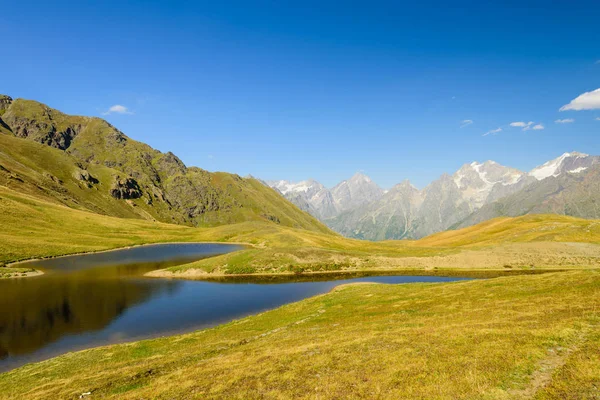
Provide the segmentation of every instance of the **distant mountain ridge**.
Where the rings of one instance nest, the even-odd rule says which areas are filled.
[[[296,204],[307,203],[306,211],[319,218],[334,230],[346,236],[371,240],[404,239],[414,239],[452,228],[469,226],[499,216],[516,216],[532,213],[546,212],[590,218],[600,218],[596,202],[600,203],[598,166],[600,157],[571,151],[526,173],[491,161],[467,163],[452,175],[445,174],[420,191],[407,180],[385,192],[363,174],[358,174],[348,181],[344,181],[330,190],[314,180],[294,184],[287,181],[268,182],[285,196]],[[338,188],[352,182],[360,188],[340,197]],[[321,198],[331,196],[324,213],[323,202],[314,201],[317,192]],[[344,207],[340,206],[339,197],[343,199]]]
[[[341,213],[369,203],[378,199],[384,194],[384,191],[367,176],[359,172],[347,180],[341,182],[331,189],[327,189],[324,185],[312,179],[299,182],[292,182],[283,180],[277,181],[266,181],[266,184],[277,190],[289,200],[302,209],[310,213],[321,220],[325,220],[335,217]]]

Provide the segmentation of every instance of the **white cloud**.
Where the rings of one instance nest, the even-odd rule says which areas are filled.
[[[599,121],[600,121],[600,117],[597,117],[596,120]]]
[[[102,113],[104,115],[109,115],[114,113],[119,114],[129,114],[127,115],[134,114],[127,107],[120,105],[117,104],[110,107],[107,111]]]
[[[546,128],[541,124],[537,124],[531,128],[534,130],[542,130]]]
[[[461,120],[460,128],[463,128],[474,123],[474,121],[469,119],[467,119],[462,121]]]
[[[482,135],[482,136],[495,135],[503,130],[501,129],[503,128],[496,128],[498,129],[491,130]]]
[[[574,111],[587,110],[600,109],[600,88],[593,91],[583,93],[569,103],[561,107],[558,111],[576,110]]]
[[[516,122],[513,122],[509,124],[512,127],[517,127],[524,128],[521,130],[525,131],[529,130],[534,123],[533,121],[526,122],[520,121]]]
[[[575,120],[571,118],[568,118],[564,119],[558,119],[554,121],[555,123],[560,124],[564,124],[571,123],[575,122]]]

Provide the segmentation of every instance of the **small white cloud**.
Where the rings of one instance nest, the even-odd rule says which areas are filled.
[[[208,159],[214,159],[214,156],[211,154],[209,154],[208,157]]]
[[[117,104],[110,107],[107,111],[102,113],[103,115],[118,114],[127,114],[129,115],[134,114],[127,107],[120,105]]]
[[[498,129],[491,130],[482,135],[482,136],[495,135],[503,130],[501,129],[503,128],[496,128]]]
[[[537,124],[531,128],[534,130],[542,130],[546,128],[541,124]]]
[[[596,117],[595,120],[600,121],[600,117]]]
[[[467,119],[462,121],[461,120],[460,128],[463,128],[474,123],[474,121],[469,119]]]
[[[560,124],[566,124],[575,122],[575,120],[571,118],[567,118],[565,119],[559,119],[555,120],[555,123]]]
[[[573,111],[587,110],[600,109],[600,88],[593,91],[583,93],[574,99],[569,103],[560,108],[559,111],[575,110]]]
[[[509,124],[512,127],[517,127],[524,128],[521,130],[525,131],[529,130],[534,123],[533,121],[526,122],[520,121],[516,122],[513,122]]]

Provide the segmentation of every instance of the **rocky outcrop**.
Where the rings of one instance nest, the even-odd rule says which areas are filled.
[[[4,95],[0,95],[0,117],[2,116],[11,104],[12,104],[13,100],[10,96]]]
[[[82,169],[78,169],[71,175],[77,180],[83,182],[90,188],[94,185],[99,183],[99,180],[94,177],[86,170]]]
[[[12,103],[13,101],[11,97],[4,95],[0,95],[0,133],[6,133],[10,134],[12,132],[10,127],[3,121],[2,117],[3,115]]]
[[[0,98],[0,107],[3,127],[8,128],[15,135],[22,138],[28,138],[40,143],[63,150],[69,148],[74,138],[81,132],[85,125],[90,119],[85,117],[70,117],[56,110],[50,108],[39,103],[22,100],[13,101],[9,96],[4,96]],[[31,112],[33,107],[34,114]]]
[[[126,178],[122,179],[118,176],[110,191],[111,196],[117,199],[136,199],[142,197],[143,193],[138,184],[137,181],[132,178]]]

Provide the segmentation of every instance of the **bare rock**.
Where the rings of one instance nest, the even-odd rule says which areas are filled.
[[[110,191],[111,196],[117,199],[136,199],[142,197],[143,193],[136,180],[132,178],[126,178],[122,179],[118,176]]]

